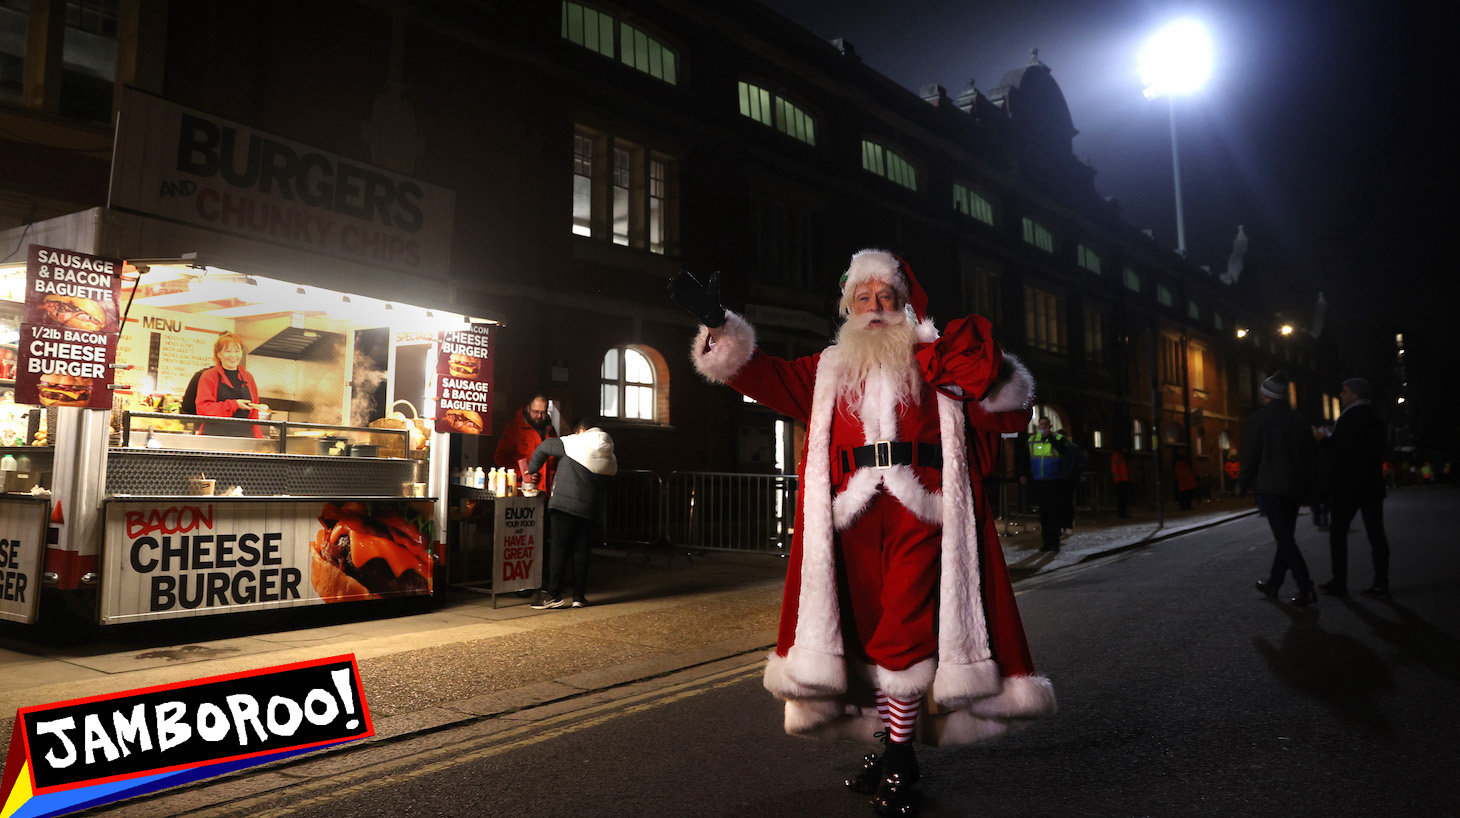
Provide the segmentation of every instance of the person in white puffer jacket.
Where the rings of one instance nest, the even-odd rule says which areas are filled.
[[[574,434],[545,440],[536,447],[528,461],[527,476],[530,486],[535,481],[536,474],[550,456],[559,459],[548,507],[550,518],[551,545],[545,596],[531,607],[538,610],[585,607],[589,558],[594,530],[604,515],[608,480],[618,471],[613,439],[591,420],[580,420],[574,425]],[[570,554],[572,559],[573,591],[571,602],[564,594],[564,574]]]

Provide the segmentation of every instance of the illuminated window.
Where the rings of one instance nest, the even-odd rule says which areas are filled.
[[[1201,316],[1201,309],[1198,303],[1194,300],[1188,298],[1188,314],[1191,319],[1196,320],[1200,320]]]
[[[1023,217],[1023,238],[1025,242],[1047,252],[1053,253],[1054,249],[1052,233],[1043,225],[1028,217]]]
[[[1077,261],[1080,266],[1096,274],[1101,274],[1101,258],[1090,248],[1082,243],[1077,245]]]
[[[915,191],[919,190],[916,170],[908,158],[892,147],[864,138],[862,142],[862,165],[865,170],[872,172],[908,189]]]
[[[674,50],[640,28],[622,20],[615,26],[613,16],[579,3],[563,2],[561,8],[561,34],[562,38],[609,58],[617,57],[622,64],[673,85],[678,83],[678,55]]]
[[[741,80],[738,84],[739,108],[741,114],[810,145],[816,145],[816,131],[815,120],[805,109],[766,89]]]
[[[1179,338],[1163,335],[1160,340],[1160,362],[1162,383],[1170,385],[1180,385],[1182,381],[1182,365],[1181,342]]]
[[[994,225],[994,215],[992,203],[979,193],[962,184],[957,183],[953,184],[953,201],[955,210],[969,217],[990,225]]]
[[[606,417],[652,421],[656,420],[656,381],[654,368],[647,356],[636,348],[626,346],[613,348],[604,357],[601,372],[601,390],[600,413]]]
[[[1032,286],[1025,286],[1025,304],[1026,341],[1031,347],[1051,352],[1063,353],[1067,351],[1067,342],[1064,299]]]
[[[640,145],[578,125],[574,134],[572,168],[572,234],[666,255],[677,253],[677,219],[676,164],[673,158]]]
[[[1128,289],[1137,293],[1141,292],[1141,281],[1139,275],[1132,269],[1126,266],[1123,271],[1124,286]]]
[[[1172,291],[1166,285],[1158,283],[1156,288],[1157,292],[1157,300],[1161,305],[1169,307],[1173,305],[1174,301]]]
[[[1202,391],[1206,390],[1205,374],[1206,350],[1202,347],[1192,343],[1189,347],[1189,378],[1190,386],[1193,390]]]
[[[1214,311],[1212,314],[1212,322],[1214,329],[1219,331],[1224,329],[1224,322],[1221,314]]]
[[[1132,451],[1141,451],[1145,449],[1144,430],[1143,422],[1138,419],[1132,419]]]

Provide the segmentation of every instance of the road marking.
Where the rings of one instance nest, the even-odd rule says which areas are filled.
[[[690,681],[565,713],[487,736],[472,739],[359,768],[354,770],[277,789],[248,798],[189,813],[200,816],[222,816],[246,814],[253,818],[267,818],[290,815],[302,809],[374,790],[399,782],[450,769],[465,763],[488,758],[516,748],[529,746],[603,724],[622,717],[661,707],[736,684],[763,671],[760,659],[751,664],[722,671]],[[329,793],[305,797],[293,797],[289,806],[270,810],[260,810],[256,807],[292,793],[305,793],[326,788]],[[415,767],[401,772],[391,772],[406,767]]]

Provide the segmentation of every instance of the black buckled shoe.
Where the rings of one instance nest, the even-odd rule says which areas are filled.
[[[1255,588],[1269,600],[1276,600],[1278,595],[1277,588],[1268,582],[1260,580],[1255,583]]]
[[[921,796],[914,786],[921,779],[915,753],[910,743],[889,743],[883,758],[884,775],[871,802],[875,814],[881,816],[909,816],[915,813]]]
[[[889,741],[888,734],[884,731],[880,731],[873,736],[880,741],[881,752],[868,753],[862,757],[862,765],[856,773],[845,780],[845,786],[852,791],[860,794],[871,795],[875,794],[883,776],[883,761]]]
[[[1306,589],[1301,589],[1297,595],[1289,599],[1289,603],[1295,606],[1301,607],[1311,605],[1317,602],[1317,592],[1311,587]]]

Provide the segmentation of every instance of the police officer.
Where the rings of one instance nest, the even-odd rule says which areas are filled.
[[[1058,551],[1062,529],[1061,524],[1065,519],[1064,508],[1073,506],[1073,480],[1062,479],[1061,460],[1069,445],[1065,435],[1053,431],[1049,417],[1039,417],[1037,431],[1028,438],[1029,473],[1021,477],[1021,482],[1031,485],[1034,499],[1040,509],[1042,551]]]

